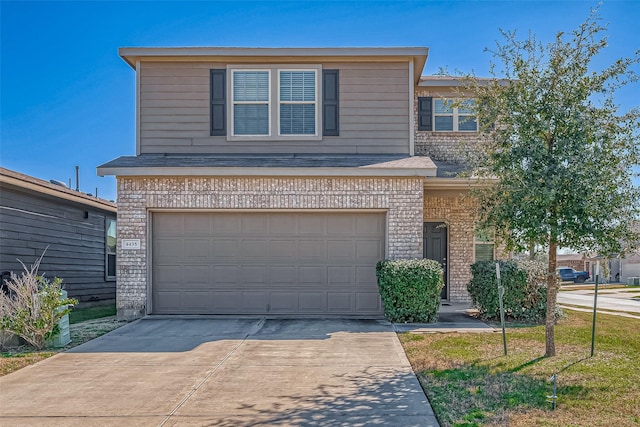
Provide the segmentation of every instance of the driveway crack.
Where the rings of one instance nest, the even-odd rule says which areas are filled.
[[[158,427],[164,426],[170,419],[198,390],[209,378],[215,374],[220,367],[224,365],[227,360],[244,344],[249,337],[256,334],[264,325],[266,321],[266,317],[263,317],[254,324],[245,335],[242,340],[219,361],[214,368],[207,373],[187,394],[175,407],[158,425]]]

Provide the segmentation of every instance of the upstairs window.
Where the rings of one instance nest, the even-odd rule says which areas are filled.
[[[234,135],[270,135],[270,91],[269,89],[270,71],[233,71],[233,129]]]
[[[279,122],[280,135],[316,135],[316,71],[279,71],[279,111],[280,115]]]
[[[452,102],[442,98],[422,97],[418,97],[418,130],[449,132],[478,132],[477,118],[472,112],[476,100],[470,99],[462,100],[460,107],[453,107]]]

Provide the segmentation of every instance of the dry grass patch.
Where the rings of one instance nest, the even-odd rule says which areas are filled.
[[[640,375],[636,368],[637,356],[640,352],[640,320],[599,314],[597,324],[596,355],[589,359],[591,322],[591,314],[567,310],[568,316],[560,321],[556,329],[557,357],[544,358],[544,328],[540,326],[509,328],[507,332],[508,356],[503,355],[501,334],[401,334],[400,338],[414,370],[417,374],[442,426],[617,426],[640,426]],[[552,385],[548,378],[556,372],[558,377],[558,409],[552,412],[545,396],[551,394]]]
[[[0,353],[0,376],[3,376],[27,366],[31,365],[54,355],[60,352],[79,345],[96,338],[106,333],[118,328],[126,323],[125,321],[117,321],[115,316],[101,318],[90,320],[70,325],[70,333],[72,341],[66,346],[62,348],[50,349],[42,351],[34,351],[31,347],[23,346],[12,348],[8,351]]]

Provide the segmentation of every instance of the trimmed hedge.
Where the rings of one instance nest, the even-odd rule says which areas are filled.
[[[510,319],[529,322],[540,322],[544,320],[546,309],[546,299],[545,266],[539,262],[527,261],[499,260],[501,275],[501,282],[505,289],[503,300],[505,315]],[[500,315],[495,265],[496,261],[480,261],[471,265],[472,279],[467,287],[474,306],[478,309],[483,317],[489,319],[498,319]]]
[[[385,317],[392,322],[435,322],[440,304],[440,294],[444,285],[442,269],[438,261],[425,259],[415,259],[413,260],[386,260],[378,262],[376,268],[377,279],[384,308]]]

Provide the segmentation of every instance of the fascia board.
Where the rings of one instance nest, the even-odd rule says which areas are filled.
[[[399,177],[436,177],[436,168],[379,168],[368,166],[369,167],[339,168],[324,167],[318,168],[300,168],[240,167],[120,167],[101,167],[97,169],[98,176],[231,176],[258,176],[291,177],[295,176],[306,177]]]

